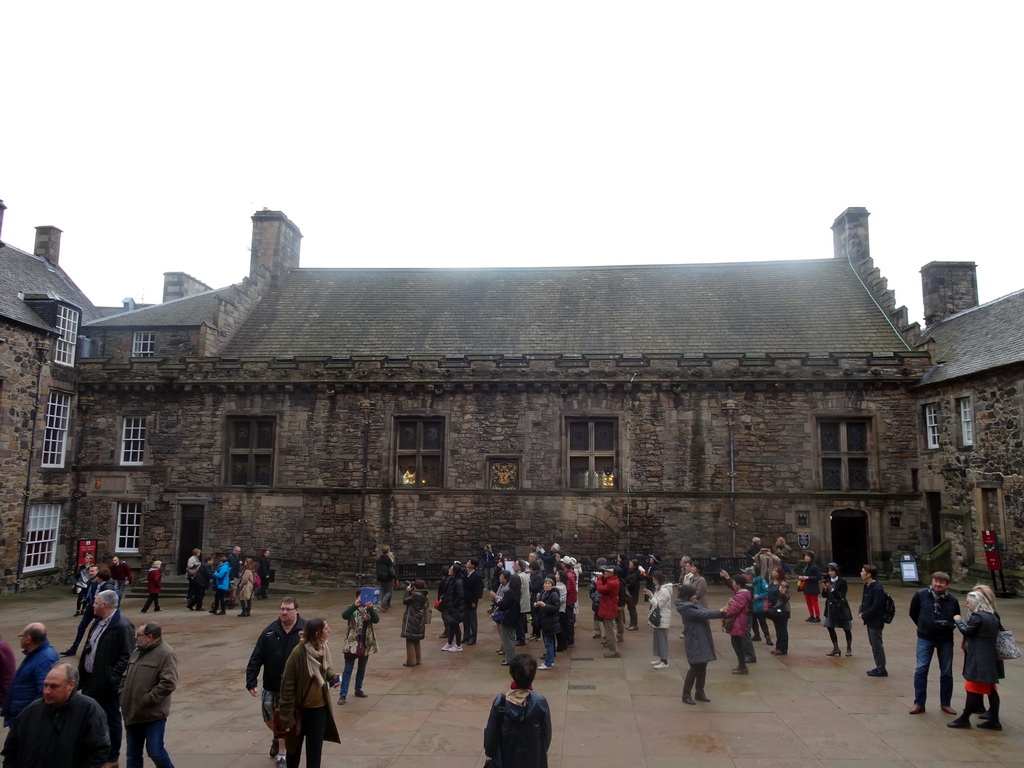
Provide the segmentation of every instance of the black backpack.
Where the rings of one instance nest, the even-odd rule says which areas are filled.
[[[883,591],[885,602],[884,615],[883,617],[886,624],[892,623],[896,613],[896,608],[894,600],[888,593]]]

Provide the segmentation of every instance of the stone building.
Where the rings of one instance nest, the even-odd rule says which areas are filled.
[[[934,346],[935,365],[914,389],[920,422],[919,448],[924,513],[922,551],[934,550],[937,558],[948,559],[957,580],[989,580],[982,531],[994,531],[1008,590],[1019,589],[1024,579],[1024,421],[1024,291],[1019,291],[979,306],[974,262],[933,262],[922,268],[926,327],[923,341]]]
[[[3,570],[2,589],[33,588],[62,580],[70,564],[70,533],[79,527],[79,498],[74,459],[78,431],[77,402],[78,377],[75,365],[81,353],[79,327],[99,317],[98,312],[59,265],[61,230],[52,226],[37,227],[33,253],[0,242],[0,566]],[[6,207],[0,200],[0,236]]]
[[[717,556],[745,549],[752,535],[782,535],[855,573],[866,560],[891,568],[895,552],[929,553],[934,536],[956,538],[956,509],[980,505],[977,450],[971,456],[972,475],[950,473],[945,455],[925,447],[920,417],[927,402],[954,396],[943,345],[966,300],[959,284],[937,295],[927,335],[911,324],[870,257],[866,209],[852,207],[835,220],[832,257],[814,260],[722,264],[526,269],[309,269],[300,267],[301,232],[282,212],[255,213],[249,275],[238,284],[215,290],[184,273],[166,273],[163,303],[105,314],[82,308],[89,353],[72,369],[74,469],[63,486],[54,561],[68,564],[76,540],[97,539],[101,556],[117,554],[137,566],[159,558],[180,573],[192,548],[221,552],[238,543],[249,553],[268,546],[284,578],[332,581],[370,570],[380,545],[391,544],[402,561],[442,561],[476,552],[485,541],[508,553],[536,538],[588,559],[613,551]],[[1013,461],[1008,451],[999,495],[1008,539],[1020,517],[1020,487],[1006,482]],[[10,507],[21,499],[13,492],[4,507],[7,542],[18,535]],[[999,396],[1019,414],[1020,386]],[[958,551],[974,540],[962,533]],[[4,567],[18,565],[9,550]]]
[[[297,577],[328,579],[366,569],[379,545],[390,543],[403,560],[442,560],[476,551],[485,540],[508,552],[537,537],[588,558],[616,550],[709,556],[732,554],[754,534],[808,536],[812,547],[854,572],[865,560],[887,561],[894,550],[917,546],[920,495],[915,488],[918,433],[913,386],[932,363],[869,256],[866,210],[850,209],[835,222],[835,254],[827,259],[734,264],[526,269],[301,269],[299,229],[278,211],[255,214],[250,275],[239,285],[196,293],[89,323],[94,357],[80,362],[83,470],[88,490],[79,536],[94,536],[120,555],[183,564],[190,549],[271,548],[279,567]]]

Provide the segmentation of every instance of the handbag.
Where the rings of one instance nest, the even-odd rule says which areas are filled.
[[[491,612],[491,616],[492,620],[496,623],[501,624],[505,616],[505,612],[501,610],[496,608]]]
[[[652,627],[660,627],[661,621],[661,615],[660,608],[661,607],[657,606],[650,612],[649,616],[648,621]]]
[[[282,725],[281,718],[281,712],[279,707],[274,709],[272,722],[272,729],[275,737],[280,738],[293,737],[301,735],[302,712],[303,710],[301,702],[305,700],[315,679],[311,677],[307,686],[306,691],[299,703],[295,708],[294,713],[294,724],[288,728]]]
[[[996,653],[997,659],[1004,660],[1018,659],[1021,655],[1021,651],[1016,643],[1012,632],[1008,630],[999,630],[996,639]]]

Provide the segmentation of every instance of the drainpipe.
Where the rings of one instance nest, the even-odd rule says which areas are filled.
[[[735,453],[734,428],[734,414],[738,407],[733,397],[732,389],[730,385],[727,389],[727,398],[722,406],[727,418],[727,435],[729,462],[729,496],[731,539],[731,551],[734,555],[737,550],[737,535],[736,508]]]
[[[364,579],[364,546],[366,515],[366,502],[368,482],[369,461],[368,456],[369,444],[370,413],[373,406],[369,398],[369,388],[367,384],[364,391],[364,399],[359,403],[363,414],[362,451],[363,455],[361,478],[360,511],[358,541],[357,574],[357,585],[362,588]]]
[[[38,420],[43,372],[46,366],[47,354],[50,349],[50,343],[45,337],[36,342],[35,348],[39,359],[39,363],[34,404],[30,415],[31,419],[30,442],[23,499],[23,510],[21,530],[18,545],[18,561],[16,571],[15,593],[20,592],[20,581],[23,574],[30,496],[31,498],[32,473],[35,457],[36,431]]]

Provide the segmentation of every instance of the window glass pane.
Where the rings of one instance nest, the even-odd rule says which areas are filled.
[[[417,483],[417,465],[415,456],[401,457],[398,462],[397,471],[397,483],[401,486],[415,486]]]
[[[868,450],[867,441],[867,424],[864,422],[848,422],[846,426],[847,446],[847,450],[851,452],[865,452]]]
[[[48,467],[63,467],[65,460],[65,449],[67,433],[69,424],[70,404],[71,400],[69,395],[57,392],[51,392],[48,398],[42,455],[42,465]]]
[[[867,459],[855,458],[848,459],[849,487],[852,490],[869,490],[868,464]]]
[[[589,423],[583,422],[573,422],[569,424],[569,447],[571,451],[585,451],[589,450]]]
[[[827,458],[822,460],[822,487],[826,490],[842,490],[842,460],[837,458]]]
[[[595,422],[594,427],[594,451],[610,451],[614,450],[615,444],[615,426],[613,422]]]
[[[439,487],[441,484],[441,460],[439,456],[425,455],[421,457],[421,466],[422,478],[419,485],[430,487]]]
[[[443,430],[442,426],[440,422],[423,422],[423,450],[439,450],[442,444]]]
[[[615,461],[614,457],[605,457],[599,456],[594,458],[594,462],[596,473],[596,487],[606,489],[613,489],[617,487],[617,482],[616,471],[614,465]]]
[[[589,457],[571,457],[569,461],[570,482],[569,483],[572,488],[590,488],[590,461]]]
[[[244,485],[248,484],[248,477],[249,465],[248,456],[232,456],[230,463],[230,472],[231,484],[236,485]]]
[[[251,426],[249,422],[245,421],[234,422],[234,434],[232,443],[232,447],[238,449],[245,449],[249,448],[251,439]]]
[[[257,431],[257,442],[256,447],[260,449],[273,449],[273,440],[274,426],[272,422],[266,421],[262,421],[257,423],[256,427]]]
[[[141,503],[119,503],[118,508],[118,515],[116,541],[116,550],[120,552],[138,552],[141,523]]]
[[[821,422],[819,426],[821,450],[824,452],[836,452],[840,450],[840,426],[838,422]]]
[[[254,455],[254,475],[253,484],[258,485],[271,485],[273,467],[272,456],[268,455]]]
[[[417,450],[417,424],[412,422],[402,422],[399,426],[398,446],[400,450]]]

